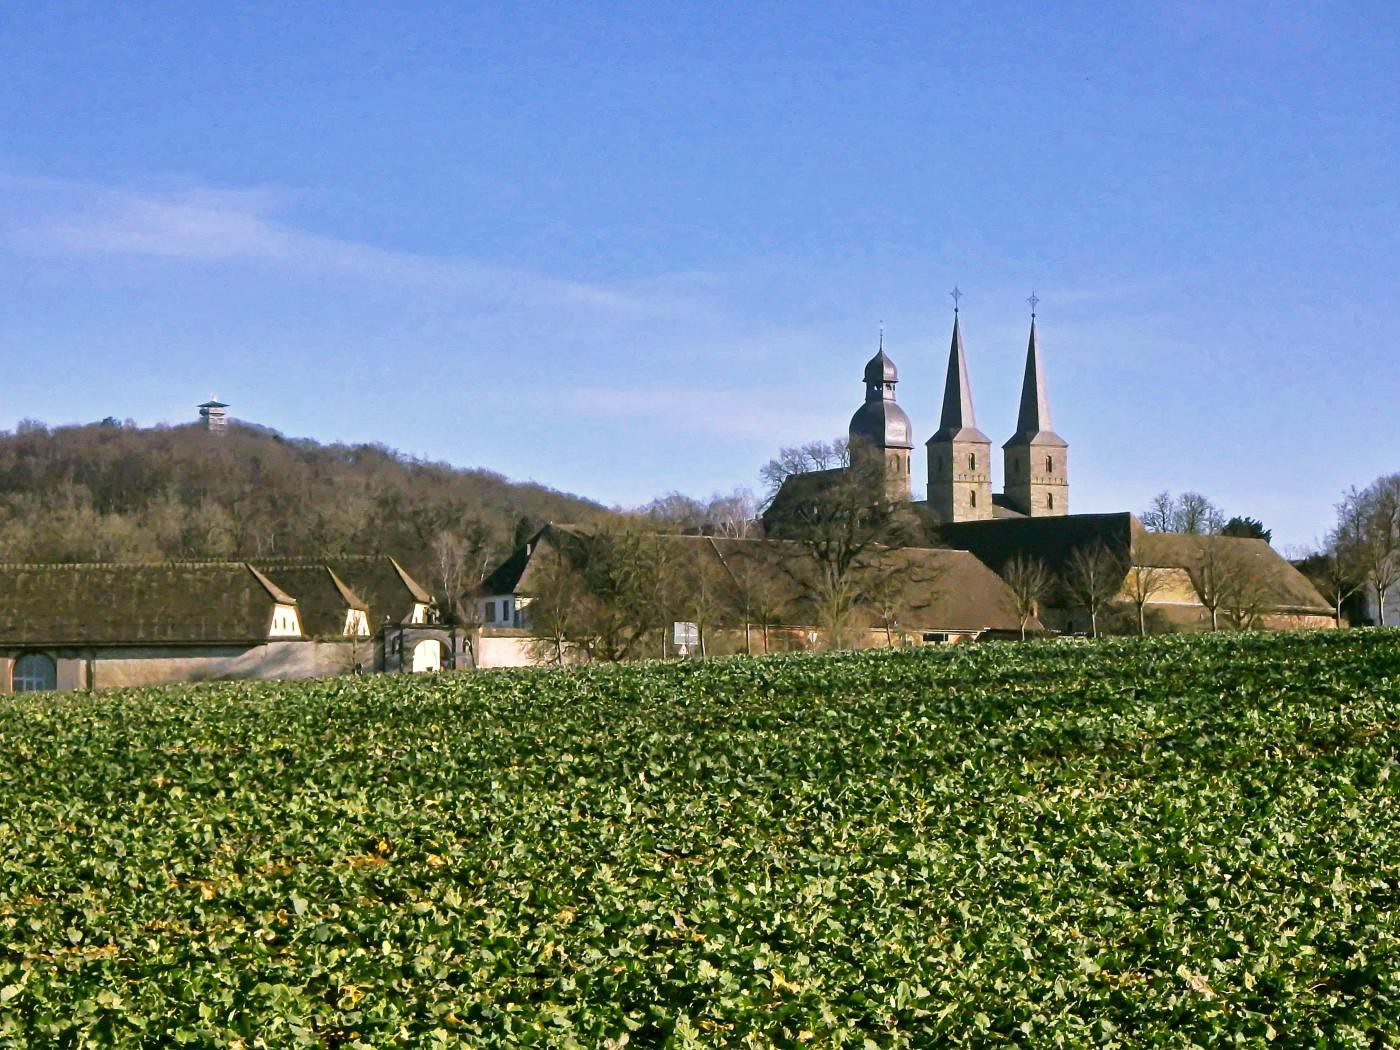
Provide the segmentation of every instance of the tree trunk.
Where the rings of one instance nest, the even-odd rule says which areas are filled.
[[[1213,606],[1210,610],[1211,616],[1211,628],[1213,632],[1218,632],[1218,607]]]
[[[766,622],[762,628],[763,641],[764,647],[764,656],[769,655],[771,651],[770,647],[769,630],[769,626]]]
[[[1376,586],[1377,604],[1377,621],[1379,627],[1386,627],[1385,610],[1385,601],[1389,588],[1383,589]]]
[[[1145,637],[1145,605],[1138,605],[1138,616],[1140,636]]]
[[[1024,642],[1026,639],[1026,626],[1027,620],[1023,617],[1020,621],[1020,640]]]
[[[744,633],[745,649],[746,655],[752,655],[751,632],[749,622],[746,620],[744,624]]]
[[[702,659],[707,659],[707,647],[705,630],[703,625],[698,625],[698,634],[700,653]]]
[[[1090,614],[1091,618],[1091,638],[1097,639],[1098,635],[1097,628],[1097,615],[1096,611],[1091,610]]]

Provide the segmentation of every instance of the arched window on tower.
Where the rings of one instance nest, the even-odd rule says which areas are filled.
[[[1054,499],[1053,494],[1047,494],[1047,508],[1053,511],[1054,507]]]
[[[969,470],[975,471],[977,466],[976,453],[969,453]]]
[[[1045,469],[1046,473],[1053,473],[1053,460],[1051,456],[1047,455],[1045,461]]]
[[[974,508],[977,506],[977,495],[975,490],[969,490],[969,505]]]

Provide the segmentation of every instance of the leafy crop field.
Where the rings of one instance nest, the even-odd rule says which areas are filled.
[[[578,1046],[1232,1045],[1389,1046],[1400,1040],[1400,631],[1042,643],[598,669],[228,685],[0,700],[0,1045],[374,1046],[499,1045]]]

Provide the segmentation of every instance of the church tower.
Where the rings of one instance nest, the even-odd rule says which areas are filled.
[[[895,387],[898,381],[897,369],[892,360],[883,352],[883,331],[878,352],[865,366],[864,381],[866,389],[865,402],[851,419],[848,433],[852,457],[879,454],[885,479],[885,492],[888,499],[910,500],[911,425],[907,416],[895,401]]]
[[[928,506],[942,522],[958,522],[991,518],[993,509],[990,477],[991,441],[976,425],[958,313],[956,306],[939,430],[926,443],[928,458]]]
[[[1015,509],[1031,517],[1062,516],[1068,512],[1067,443],[1054,431],[1037,339],[1033,294],[1031,325],[1016,435],[1004,444],[1005,492],[1007,502]]]

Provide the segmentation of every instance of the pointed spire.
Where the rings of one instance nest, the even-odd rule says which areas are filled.
[[[1063,441],[1054,431],[1043,367],[1038,347],[1035,316],[1033,312],[1031,322],[1016,433],[1011,443],[1031,443],[1064,445]]]
[[[958,312],[956,308],[945,382],[945,388],[939,430],[931,440],[987,441],[990,440],[977,429]]]
[[[1044,373],[1038,347],[1035,321],[1032,317],[1018,421],[1018,433],[1032,434],[1044,431],[1054,431],[1044,377]]]

